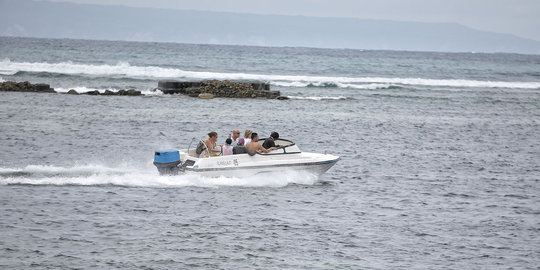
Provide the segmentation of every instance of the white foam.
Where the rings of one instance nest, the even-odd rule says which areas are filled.
[[[64,87],[55,88],[55,91],[59,93],[66,93],[70,90],[72,89],[78,92],[79,93],[85,93],[91,91],[100,91],[98,92],[103,93],[107,90],[114,92],[118,92],[120,89],[113,88],[101,89],[82,86],[73,86],[75,87],[62,88]],[[154,96],[163,95],[163,92],[162,92],[158,90],[154,91],[151,89],[145,89],[141,90],[142,95],[150,96]]]
[[[387,89],[397,85],[394,85],[386,83],[383,84],[379,83],[356,84],[338,83],[337,82],[338,87],[343,88],[362,89],[368,89],[366,90],[373,89]]]
[[[20,70],[9,68],[10,69],[5,69],[4,66],[10,66],[3,63],[9,64],[11,63],[10,59],[5,58],[1,61],[0,62],[0,75],[6,75],[10,76],[15,74]]]
[[[369,89],[373,87],[384,87],[410,85],[429,86],[503,88],[540,89],[540,82],[520,82],[486,81],[459,79],[442,79],[408,78],[366,77],[339,77],[317,76],[289,75],[258,74],[240,73],[199,72],[172,68],[166,68],[154,66],[133,66],[126,62],[119,62],[114,65],[94,65],[69,62],[52,63],[42,62],[13,62],[8,59],[3,59],[0,63],[0,74],[12,75],[20,71],[33,72],[48,72],[61,74],[76,75],[101,76],[135,78],[163,78],[186,79],[203,79],[266,81],[276,85],[299,87],[305,87],[310,84],[315,85],[329,85],[334,84],[339,87]]]
[[[68,167],[33,165],[27,166],[21,169],[15,168],[0,168],[0,185],[18,184],[35,185],[112,185],[142,187],[177,187],[190,186],[209,187],[232,186],[255,187],[282,187],[291,184],[313,185],[318,181],[318,177],[308,173],[293,171],[287,171],[274,174],[259,175],[247,178],[227,177],[209,178],[190,173],[174,176],[160,176],[155,168],[150,168],[144,169],[132,167],[126,165],[113,168],[101,165],[92,165],[87,165]]]
[[[105,89],[89,88],[90,87],[80,86],[74,86],[76,87],[62,88],[55,88],[55,91],[61,93],[66,93],[70,90],[72,89],[78,92],[79,93],[83,93],[96,90],[102,93],[105,91]],[[112,89],[107,89],[107,90],[111,90]]]
[[[277,86],[292,87],[331,87],[333,86],[341,88],[362,89],[386,89],[391,87],[394,85],[388,84],[374,83],[360,84],[356,84],[336,82],[327,82],[319,81],[315,82],[305,81],[293,81],[289,82],[285,81],[273,81],[272,84]]]
[[[291,99],[304,100],[314,100],[318,101],[323,100],[344,100],[349,99],[348,97],[340,96],[289,96],[287,97]]]

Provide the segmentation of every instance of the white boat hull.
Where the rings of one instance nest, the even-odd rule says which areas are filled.
[[[271,155],[257,154],[253,156],[246,154],[212,157],[197,159],[190,157],[195,163],[191,166],[185,166],[186,172],[193,172],[206,177],[247,177],[260,174],[273,173],[277,173],[285,171],[301,171],[316,175],[321,175],[330,169],[340,158],[336,156],[312,153],[296,153],[298,154],[276,155]],[[181,157],[183,152],[181,151]]]

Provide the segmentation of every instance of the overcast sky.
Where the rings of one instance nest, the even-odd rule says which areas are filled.
[[[513,34],[520,37],[534,39],[540,42],[540,0],[375,0],[270,0],[266,1],[258,0],[199,0],[195,1],[175,0],[53,0],[59,2],[89,3],[98,4],[121,5],[135,7],[149,7],[171,9],[181,9],[265,14],[296,15],[327,17],[347,17],[367,19],[379,19],[403,21],[432,22],[449,22],[458,23],[475,29],[501,33]]]

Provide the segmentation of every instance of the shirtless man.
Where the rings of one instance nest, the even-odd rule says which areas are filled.
[[[262,152],[267,153],[273,150],[274,150],[278,149],[275,147],[271,147],[267,149],[263,147],[258,143],[257,142],[259,138],[257,133],[252,133],[251,138],[253,140],[246,145],[248,151],[252,152],[256,152],[260,153]]]

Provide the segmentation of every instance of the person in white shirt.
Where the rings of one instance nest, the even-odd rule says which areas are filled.
[[[247,145],[250,141],[251,143],[252,138],[251,140],[252,131],[248,129],[246,129],[244,133],[244,145]]]
[[[238,140],[240,137],[240,131],[239,129],[235,129],[232,131],[232,135],[231,139],[232,141],[231,146],[233,146],[233,147],[237,145],[238,141]]]

